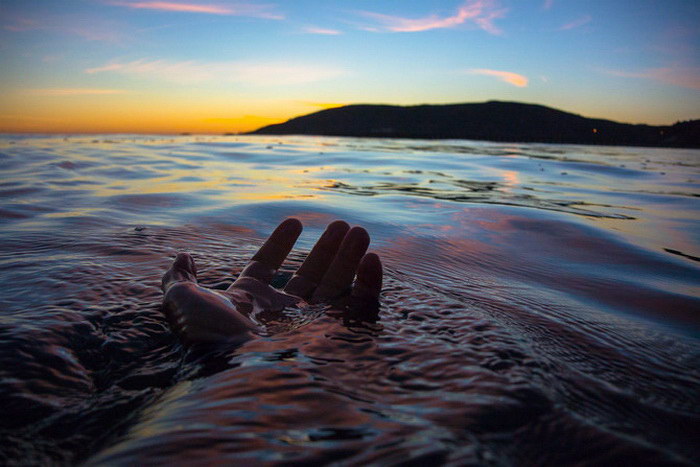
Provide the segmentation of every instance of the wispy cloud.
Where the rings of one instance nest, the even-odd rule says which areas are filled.
[[[332,29],[322,28],[310,26],[311,27],[307,27],[303,28],[303,32],[311,34],[330,35],[338,35],[342,34],[342,32],[338,30]]]
[[[421,18],[408,18],[365,11],[359,13],[364,16],[372,19],[379,23],[378,27],[365,28],[371,30],[399,32],[416,32],[434,29],[450,28],[467,23],[471,23],[483,30],[493,34],[502,34],[501,30],[494,25],[494,20],[504,17],[508,9],[499,9],[493,0],[469,0],[458,8],[454,15],[443,17],[434,14]]]
[[[517,87],[527,87],[529,81],[527,77],[513,72],[495,70],[487,69],[470,69],[465,72],[471,74],[490,76],[494,77],[500,80]]]
[[[288,85],[303,84],[321,81],[339,76],[344,71],[334,68],[315,65],[302,65],[279,63],[235,63],[228,66],[224,65],[224,70],[230,70],[232,81],[258,85]]]
[[[670,67],[664,67],[648,69],[642,71],[634,72],[619,70],[601,70],[605,73],[614,76],[627,78],[646,79],[656,81],[662,83],[691,89],[700,90],[700,67],[688,67],[672,66]]]
[[[554,3],[554,0],[544,0],[543,5],[542,4],[543,9],[547,10],[551,9]]]
[[[584,15],[570,22],[566,23],[558,28],[560,30],[571,30],[582,26],[592,21],[592,17],[589,15]]]
[[[27,93],[32,95],[43,96],[74,96],[97,95],[107,95],[124,94],[129,91],[114,89],[79,88],[48,88],[46,89],[28,89]]]
[[[242,83],[254,85],[288,85],[303,84],[325,80],[341,75],[344,71],[336,68],[313,65],[282,63],[224,62],[212,62],[204,63],[192,61],[183,61],[177,62],[165,60],[149,60],[144,59],[128,62],[113,62],[99,67],[89,68],[84,71],[89,74],[110,72],[155,79],[182,84],[200,83],[209,81]]]
[[[13,32],[38,31],[78,36],[91,41],[101,41],[119,45],[125,41],[129,33],[126,27],[110,21],[94,17],[69,15],[59,15],[43,17],[13,17],[9,14],[4,20],[3,29]]]
[[[41,24],[36,20],[28,18],[12,18],[11,21],[7,22],[3,25],[3,29],[14,32],[21,32],[39,29],[41,28]]]
[[[198,13],[204,14],[225,15],[245,16],[272,19],[284,19],[283,15],[272,11],[272,5],[263,4],[241,3],[223,5],[219,4],[205,4],[188,2],[148,1],[108,1],[107,4],[135,9],[142,9],[175,12]]]

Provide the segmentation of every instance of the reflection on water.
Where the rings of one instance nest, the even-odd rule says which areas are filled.
[[[27,137],[8,135],[0,139],[0,275],[0,404],[0,462],[28,464],[102,464],[234,462],[295,462],[400,463],[410,458],[421,464],[690,463],[698,458],[700,360],[698,184],[700,152],[691,150],[310,137]],[[268,326],[269,336],[237,347],[183,349],[169,330],[159,308],[159,277],[177,251],[191,251],[198,262],[202,284],[225,289],[273,226],[288,215],[300,218],[307,229],[276,282],[284,283],[328,222],[340,218],[368,227],[387,268],[380,319],[374,324],[343,320],[321,308],[291,309]]]

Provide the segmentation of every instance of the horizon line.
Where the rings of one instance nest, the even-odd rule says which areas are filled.
[[[109,134],[114,135],[122,134],[147,135],[167,135],[171,136],[186,135],[244,135],[252,133],[268,126],[282,124],[294,119],[334,109],[353,106],[379,106],[402,107],[406,108],[426,106],[443,106],[476,104],[499,103],[526,105],[543,107],[583,117],[588,119],[603,120],[621,124],[636,125],[644,125],[654,127],[669,127],[679,123],[696,121],[700,118],[677,119],[671,123],[653,124],[642,122],[634,122],[623,121],[602,117],[590,117],[586,115],[539,103],[493,99],[486,100],[440,103],[395,104],[382,102],[360,102],[343,104],[285,118],[276,123],[269,123],[253,129],[244,131],[220,131],[201,131],[181,129],[165,130],[117,130],[12,130],[0,127],[0,134],[10,134],[85,135]]]

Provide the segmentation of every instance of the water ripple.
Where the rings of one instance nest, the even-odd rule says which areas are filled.
[[[0,138],[0,276],[0,404],[0,460],[3,464],[102,465],[200,463],[293,463],[506,465],[515,464],[692,464],[700,455],[694,436],[700,429],[697,389],[700,385],[700,277],[697,208],[698,151],[469,142],[297,137],[235,137],[71,136],[65,138],[12,135]],[[307,229],[273,283],[279,286],[288,279],[327,223],[338,217],[367,227],[385,264],[386,277],[378,319],[362,321],[319,306],[293,308],[259,319],[266,328],[264,336],[239,346],[182,347],[160,310],[160,277],[177,251],[193,252],[203,286],[226,289],[277,222],[290,215],[301,219]]]

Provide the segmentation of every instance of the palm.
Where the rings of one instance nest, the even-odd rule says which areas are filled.
[[[182,334],[186,341],[218,341],[231,338],[249,337],[256,327],[246,316],[259,313],[280,311],[286,306],[302,301],[334,304],[347,295],[360,299],[376,301],[381,290],[382,276],[381,262],[375,254],[365,254],[369,243],[369,237],[366,231],[360,227],[350,228],[344,221],[337,221],[330,224],[301,266],[281,291],[270,285],[271,280],[291,250],[302,230],[301,223],[295,219],[288,219],[279,225],[224,294],[204,288],[196,284],[196,270],[193,259],[185,254],[180,254],[163,278],[164,300],[164,309],[174,329]]]

